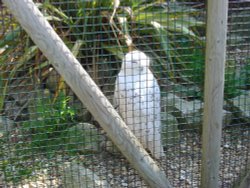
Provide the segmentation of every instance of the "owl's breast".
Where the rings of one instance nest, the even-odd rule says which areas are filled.
[[[159,94],[159,90],[157,88],[153,87],[149,87],[142,84],[134,83],[129,86],[127,85],[122,89],[119,90],[119,95],[120,105],[124,106],[127,110],[132,110],[136,113],[140,112],[141,110],[152,109],[160,100]]]

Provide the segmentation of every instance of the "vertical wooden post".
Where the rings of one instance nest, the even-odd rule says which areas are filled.
[[[221,135],[222,129],[222,120],[223,116],[222,113],[223,107],[224,75],[226,48],[227,20],[228,4],[228,0],[209,0],[207,6],[207,21],[206,44],[206,55],[205,86],[205,94],[204,98],[205,102],[204,109],[204,117],[202,139],[202,167],[201,188],[215,188],[219,187],[219,176],[220,154]]]

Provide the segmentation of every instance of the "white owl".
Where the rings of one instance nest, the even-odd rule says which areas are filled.
[[[148,56],[144,53],[140,51],[133,51],[126,54],[123,60],[122,65],[115,84],[114,103],[117,107],[120,114],[125,122],[142,144],[146,148],[147,148],[156,159],[158,159],[165,156],[161,142],[161,119],[160,96],[160,89],[156,79],[152,73],[149,68],[150,64],[150,60]]]

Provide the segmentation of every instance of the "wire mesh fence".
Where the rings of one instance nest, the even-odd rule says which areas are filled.
[[[55,0],[45,1],[40,0],[35,3],[50,23],[95,82],[123,117],[131,130],[138,124],[138,130],[133,130],[138,138],[153,136],[153,140],[160,141],[162,151],[155,150],[155,145],[150,148],[147,140],[144,145],[160,165],[174,187],[200,187],[202,111],[203,109],[206,14],[204,1],[140,1],[92,1]],[[100,126],[38,48],[13,18],[7,8],[0,2],[0,92],[0,148],[0,185],[4,187],[147,187],[145,182],[112,143]],[[250,107],[249,79],[250,73],[250,3],[246,1],[230,1],[229,8],[227,57],[225,75],[225,97],[223,113],[223,134],[221,148],[220,187],[232,187],[238,184],[249,170],[250,135],[249,131]],[[137,50],[145,53],[147,57],[128,56],[130,62],[150,59],[150,74],[143,75],[144,80],[140,80],[141,69],[130,78],[132,93],[122,91],[124,76],[129,76],[129,68],[122,77],[120,71],[125,61],[124,57],[130,50]],[[157,122],[161,124],[160,133],[154,128],[152,135],[148,127],[156,127]],[[114,92],[119,87],[119,94],[114,101]],[[135,117],[143,111],[146,113],[146,117]],[[158,151],[164,153],[163,157],[157,158]],[[153,87],[147,85],[156,80]],[[139,85],[134,86],[135,79]],[[123,109],[121,102],[126,104]],[[139,105],[139,111],[134,105]],[[148,120],[154,114],[153,120]],[[146,92],[145,96],[141,93]]]
[[[224,94],[225,98],[224,109],[231,113],[231,121],[224,126],[223,133],[221,171],[221,182],[224,187],[228,187],[232,186],[232,181],[234,186],[238,185],[237,183],[241,181],[249,169],[249,121],[249,99],[249,36],[250,38],[249,31],[250,27],[249,18],[249,9],[250,3],[246,1],[230,1],[228,16],[228,35],[227,56],[225,76],[225,89]]]

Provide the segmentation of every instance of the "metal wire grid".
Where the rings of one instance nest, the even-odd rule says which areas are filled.
[[[249,62],[250,52],[249,42],[250,36],[250,26],[249,17],[250,3],[246,1],[230,1],[229,5],[228,20],[228,31],[227,52],[227,56],[225,76],[225,89],[224,93],[225,97],[225,103],[224,108],[232,113],[232,120],[230,123],[226,124],[223,130],[221,166],[221,187],[230,187],[239,185],[249,169],[249,139],[250,141],[249,125],[250,121],[246,114],[249,114],[249,91],[249,70],[250,60]]]
[[[93,5],[91,0],[80,3],[75,1],[52,1],[52,5],[44,3],[41,9],[68,46],[70,47],[84,67],[109,99],[113,98],[115,78],[121,65],[121,58],[127,51],[126,42],[124,38],[126,34],[131,35],[135,47],[151,56],[152,64],[151,68],[161,87],[162,121],[163,125],[162,136],[166,159],[160,162],[174,187],[198,187],[200,180],[200,161],[201,149],[200,130],[203,89],[204,57],[204,22],[205,18],[204,3],[200,2],[190,2],[160,3],[155,5],[151,10],[146,8],[151,4],[142,4],[136,7],[140,1],[134,1],[133,16],[129,7],[129,3],[121,4],[113,21],[121,32],[116,31],[115,25],[110,26],[110,18],[113,8],[111,1],[98,1]],[[94,179],[100,179],[112,186],[127,187],[146,187],[144,182],[106,138],[99,126],[80,103],[60,77],[48,64],[42,54],[37,49],[34,54],[16,74],[8,79],[13,83],[18,80],[23,84],[24,90],[16,89],[19,84],[10,84],[9,88],[15,88],[5,93],[5,108],[10,103],[9,110],[5,109],[2,117],[12,122],[14,116],[15,129],[7,133],[7,139],[0,141],[4,143],[1,152],[3,185],[25,186],[29,184],[35,187],[57,187],[61,185],[68,186],[83,184],[93,187]],[[233,120],[237,123],[232,124],[230,120],[225,121],[225,125],[243,127],[236,131],[232,128],[225,128],[223,140],[222,170],[221,177],[222,187],[229,187],[241,174],[242,166],[246,166],[249,153],[246,147],[249,140],[249,130],[245,124],[237,122],[239,117],[236,110]],[[229,41],[233,31],[241,31],[245,33],[242,41],[236,46],[248,46],[244,49],[249,58],[249,37],[247,28],[240,30],[238,26],[229,32]],[[32,54],[30,47],[33,43],[27,39],[25,44],[18,45],[20,51],[12,54]],[[231,2],[232,10],[236,12],[242,10],[241,3]],[[128,18],[126,24],[122,25],[119,21],[117,15]],[[164,24],[169,30],[161,29],[157,23]],[[237,139],[243,145],[230,145]],[[242,158],[231,157],[233,153],[241,154]],[[18,108],[15,104],[21,101],[27,101]],[[233,22],[230,19],[238,17],[232,14],[229,21],[229,28]],[[228,59],[234,58],[228,49]],[[226,90],[225,95],[232,95],[231,90]],[[158,13],[159,7],[168,11]],[[197,41],[191,34],[197,35],[200,39]],[[26,40],[23,32],[19,37]],[[241,166],[239,170],[234,171],[237,165]],[[9,61],[15,66],[19,62]],[[230,82],[227,87],[235,88]],[[15,29],[11,28],[7,30],[13,33]],[[23,96],[18,101],[15,96]],[[18,109],[19,113],[9,112]],[[11,49],[18,49],[14,44]],[[243,26],[248,25],[245,20]],[[234,46],[230,43],[229,48]]]

